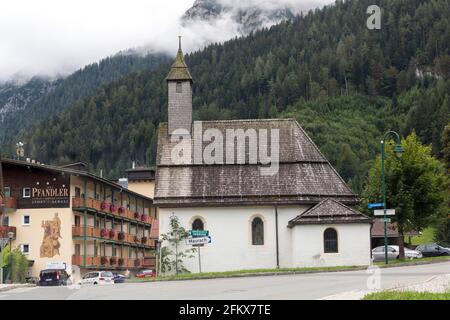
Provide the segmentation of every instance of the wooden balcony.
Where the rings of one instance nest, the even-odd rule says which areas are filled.
[[[16,232],[16,227],[8,226],[0,226],[0,238],[4,238],[5,239],[9,238],[8,234],[9,232],[13,232],[14,234],[13,241],[16,237],[17,231]]]
[[[17,199],[12,197],[8,197],[4,198],[0,197],[0,212],[11,212],[17,210]]]
[[[149,247],[155,247],[156,245],[155,239],[151,239],[147,237],[138,236],[115,230],[95,228],[87,225],[86,230],[86,236],[92,238],[96,238],[122,243],[134,244],[138,246],[143,245]],[[83,226],[72,226],[72,237],[84,237]]]
[[[111,203],[90,198],[86,198],[86,208],[100,212],[112,215],[130,220],[134,220],[134,222],[139,222],[148,224],[152,224],[154,219],[148,215],[143,215],[134,211],[128,209],[124,207],[113,205]],[[77,209],[84,209],[84,199],[80,197],[72,197],[72,208]]]
[[[154,268],[156,265],[156,257],[134,258],[122,258],[118,257],[98,256],[86,256],[86,265],[84,265],[84,255],[72,255],[72,265],[84,266],[93,268],[116,269],[122,269],[145,268]]]

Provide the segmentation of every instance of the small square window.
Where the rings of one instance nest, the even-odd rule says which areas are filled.
[[[27,187],[28,188],[23,188],[23,198],[31,198],[31,188]]]
[[[23,244],[22,243],[21,248],[22,253],[27,254],[29,253],[29,244]]]
[[[4,187],[4,192],[5,198],[7,198],[11,197],[11,191],[10,187]]]
[[[23,216],[23,220],[22,224],[25,225],[30,225],[30,222],[31,220],[29,215],[25,215]]]
[[[3,219],[3,226],[9,226],[9,216],[4,216]]]

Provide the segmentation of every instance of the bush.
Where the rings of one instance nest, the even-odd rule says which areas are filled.
[[[3,259],[2,264],[4,271],[4,280],[9,279],[10,273],[12,276],[12,283],[26,283],[26,278],[28,274],[28,269],[29,265],[28,260],[24,254],[20,250],[16,248],[11,252],[8,245],[3,251]],[[10,256],[11,260],[12,267],[10,267]]]

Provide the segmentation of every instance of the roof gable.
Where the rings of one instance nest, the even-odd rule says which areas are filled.
[[[290,221],[287,226],[291,227],[295,225],[308,224],[325,224],[348,223],[372,223],[372,219],[353,209],[333,199],[325,199]]]
[[[180,205],[247,204],[277,204],[316,203],[326,198],[334,198],[344,202],[355,204],[358,200],[356,195],[352,192],[315,145],[306,133],[294,119],[271,119],[267,120],[238,120],[194,122],[194,138],[196,127],[202,135],[209,129],[217,129],[225,138],[227,130],[272,129],[279,129],[279,168],[276,174],[270,176],[260,175],[261,163],[250,163],[248,155],[248,142],[246,142],[246,154],[244,163],[224,164],[212,164],[196,163],[193,153],[189,162],[181,165],[172,162],[171,154],[174,147],[178,142],[171,142],[167,130],[167,123],[161,124],[158,134],[157,169],[156,175],[155,202],[161,206]],[[225,155],[225,148],[234,145],[235,149],[239,146],[236,138],[233,142],[227,141],[223,146]],[[211,141],[203,141],[203,149],[208,145]],[[267,138],[268,150],[270,150],[270,137]],[[190,145],[194,150],[194,141]]]

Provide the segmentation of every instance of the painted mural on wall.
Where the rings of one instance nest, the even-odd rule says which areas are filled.
[[[40,257],[46,257],[51,258],[56,255],[60,255],[59,251],[60,245],[59,239],[62,238],[61,233],[61,221],[59,217],[58,218],[58,213],[55,213],[53,220],[46,220],[42,221],[41,226],[44,230],[44,235],[42,243],[40,249]]]

